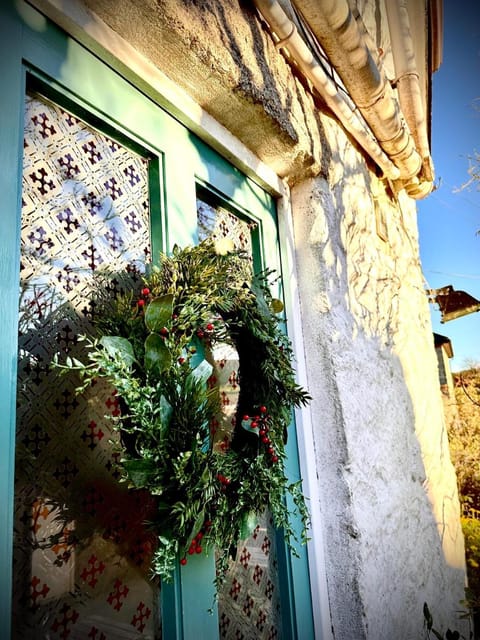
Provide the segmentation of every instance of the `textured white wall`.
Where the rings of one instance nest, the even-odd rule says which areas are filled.
[[[418,640],[422,633],[424,600],[429,604],[437,628],[462,628],[456,613],[463,598],[464,558],[455,475],[449,457],[428,306],[419,261],[414,203],[403,197],[397,203],[373,174],[335,126],[326,130],[332,156],[327,176],[306,181],[293,189],[292,198],[300,292],[314,424],[317,467],[322,499],[321,510],[325,522],[332,619],[336,638],[352,638]],[[384,219],[387,237],[385,242],[376,234],[376,210]]]

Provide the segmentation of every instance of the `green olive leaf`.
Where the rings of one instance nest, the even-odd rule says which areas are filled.
[[[254,512],[250,511],[242,516],[242,519],[240,529],[240,539],[244,540],[250,537],[250,536],[254,530],[258,523],[258,515]]]
[[[159,331],[163,328],[168,326],[171,321],[173,310],[173,294],[166,294],[153,299],[148,305],[145,312],[145,323],[147,327],[151,332],[155,332]]]
[[[155,333],[151,333],[145,340],[145,366],[148,371],[157,374],[161,373],[170,367],[172,359],[171,354],[165,343],[163,338],[159,335]]]
[[[196,517],[194,524],[191,530],[187,540],[187,546],[189,546],[192,541],[197,534],[201,531],[203,524],[205,520],[205,510],[203,507],[200,511]]]
[[[98,341],[105,349],[112,358],[120,357],[129,367],[135,362],[135,357],[133,347],[128,339],[118,336],[104,336]]]

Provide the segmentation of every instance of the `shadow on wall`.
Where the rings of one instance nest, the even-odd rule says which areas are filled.
[[[396,637],[400,628],[403,639],[418,639],[423,622],[422,605],[427,600],[439,628],[456,625],[457,612],[464,597],[464,557],[455,477],[449,459],[428,315],[418,262],[415,234],[407,228],[408,220],[393,204],[388,212],[388,243],[378,239],[371,193],[374,179],[352,159],[353,150],[344,148],[346,162],[332,165],[328,181],[324,178],[311,179],[292,189],[301,301],[305,341],[308,346],[308,388],[313,397],[312,411],[316,432],[316,454],[327,545],[326,552],[334,628],[343,630],[347,638],[364,613],[364,626],[355,637]]]
[[[265,36],[259,28],[259,19],[251,6],[244,6],[240,11],[238,6],[232,5],[229,16],[227,4],[219,0],[203,4],[200,10],[197,2],[190,0],[186,3],[190,8],[189,17],[197,16],[196,23],[204,32],[204,37],[199,37],[199,41],[208,43],[213,48],[212,61],[214,57],[215,43],[212,39],[212,25],[215,25],[214,33],[218,33],[219,40],[218,57],[219,61],[230,56],[235,74],[233,91],[244,95],[254,103],[261,104],[265,111],[295,143],[299,138],[291,121],[291,96],[287,93],[287,101],[282,105],[282,98],[278,90],[278,81],[269,68],[265,47]],[[247,34],[247,28],[252,40],[251,46],[240,45],[240,34]],[[243,17],[246,24],[239,23],[239,16]]]
[[[257,13],[247,4],[239,9],[234,2],[231,6],[218,0],[200,5],[189,0],[189,30],[193,21],[200,33],[204,32],[205,38],[195,36],[195,52],[199,60],[208,59],[209,63],[208,78],[203,79],[207,84],[198,83],[197,88],[199,94],[196,98],[201,106],[261,158],[270,164],[282,176],[286,174],[290,180],[294,174],[304,175],[318,173],[328,161],[328,147],[321,120],[311,95],[302,85],[303,81],[293,73],[281,54],[274,47],[270,36],[262,27]],[[212,30],[212,24],[218,27]]]

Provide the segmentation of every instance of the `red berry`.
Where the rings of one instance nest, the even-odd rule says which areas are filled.
[[[187,560],[184,556],[180,561],[180,563],[183,567],[184,566],[187,564]]]
[[[179,359],[178,357],[178,362],[180,365],[184,363],[185,362],[185,358],[184,357],[180,357]]]
[[[278,457],[275,455],[273,455],[271,459],[273,463],[277,463],[278,461]]]
[[[142,295],[147,296],[150,294],[150,289],[146,287],[142,289]]]
[[[197,546],[196,549],[196,553],[198,554],[202,553],[202,548],[201,546]]]
[[[250,419],[249,415],[245,414],[244,416],[243,414],[242,420],[247,421],[251,420]]]
[[[169,331],[166,327],[162,327],[160,330],[160,334],[163,336],[164,336],[168,335]]]
[[[266,430],[263,428],[259,430],[259,435],[262,437],[266,435]]]
[[[258,428],[258,422],[256,421],[252,421],[251,424],[251,428]]]
[[[188,551],[189,556],[190,555],[193,555],[195,552],[196,547],[194,545],[193,547],[191,546]]]
[[[262,441],[264,444],[268,444],[270,441],[270,440],[267,436],[263,436],[265,437],[262,437]]]
[[[204,336],[204,331],[200,329],[198,330],[197,330],[196,334],[199,338],[203,338]]]
[[[203,534],[201,531],[197,533],[196,538],[197,541],[201,540],[203,538]]]
[[[212,323],[210,323],[206,325],[206,329],[209,331],[213,331],[215,327],[214,326]]]
[[[274,448],[271,446],[269,446],[267,450],[269,454],[272,454],[273,456],[274,452]]]
[[[267,407],[265,406],[261,406],[259,409],[261,413],[265,414],[266,412],[267,414]]]
[[[139,307],[143,307],[145,305],[145,301],[143,299],[139,299],[137,302],[137,304]]]

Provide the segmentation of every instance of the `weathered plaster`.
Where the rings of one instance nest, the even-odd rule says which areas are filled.
[[[146,0],[140,3],[133,3],[128,0],[86,0],[85,4],[110,26],[184,89],[209,113],[218,119],[225,127],[249,146],[261,160],[272,166],[281,177],[288,176],[289,180],[319,172],[323,159],[322,132],[320,122],[313,107],[312,97],[293,74],[265,31],[251,3],[239,4],[238,0],[213,0],[205,2],[166,0]]]
[[[327,178],[317,178],[296,186],[292,191],[304,334],[308,350],[310,389],[314,389],[312,406],[316,435],[317,467],[323,502],[321,507],[327,530],[327,558],[333,623],[337,638],[362,638],[358,614],[363,604],[363,631],[368,638],[417,639],[421,634],[423,601],[428,601],[439,627],[460,626],[456,612],[463,597],[464,563],[455,476],[450,462],[439,393],[436,359],[433,349],[428,308],[419,265],[414,206],[405,199],[400,207],[362,162],[343,150],[341,156],[351,160],[341,180],[333,152],[333,164]],[[381,193],[387,218],[388,243],[381,241],[376,234],[372,192]],[[347,582],[357,587],[343,591],[347,571],[351,575]],[[337,141],[331,140],[332,149],[343,144],[337,132]],[[344,505],[338,511],[331,505]]]

